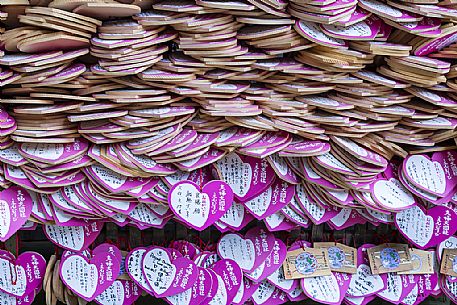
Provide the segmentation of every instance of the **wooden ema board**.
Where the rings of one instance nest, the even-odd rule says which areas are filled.
[[[99,141],[122,142],[129,133],[120,123],[134,111],[167,107],[190,107],[186,110],[164,115],[168,118],[199,112],[188,124],[203,132],[219,131],[234,126],[267,131],[281,130],[306,139],[328,140],[331,135],[353,138],[370,149],[373,137],[380,137],[387,148],[378,151],[386,157],[397,155],[403,156],[415,146],[440,149],[438,144],[452,138],[454,125],[453,76],[449,62],[420,56],[442,39],[453,37],[456,28],[450,23],[438,22],[439,18],[453,18],[453,11],[413,3],[408,6],[370,0],[359,2],[326,1],[281,3],[272,1],[253,1],[248,4],[237,3],[229,8],[221,1],[175,1],[155,3],[150,11],[136,5],[116,2],[81,1],[77,2],[57,1],[35,3],[16,16],[22,26],[8,28],[3,35],[6,52],[0,60],[2,67],[0,81],[4,89],[3,105],[11,105],[13,113],[29,116],[14,135],[18,141],[44,141],[47,137],[54,142],[68,143],[82,134],[66,128],[85,121],[107,120],[123,130],[107,137],[101,133]],[[41,132],[33,125],[34,115],[65,115],[70,123],[54,127],[53,133]],[[6,21],[9,13],[24,3],[9,3],[1,17]],[[431,53],[441,58],[452,51],[451,42],[447,48]],[[404,128],[413,131],[418,128],[418,137],[403,136]],[[418,101],[442,109],[438,113],[428,106],[418,109]],[[417,23],[417,27],[401,28],[406,22]],[[152,123],[129,124],[144,129]],[[155,88],[156,92],[141,94],[146,88]],[[391,13],[381,12],[388,6]],[[53,95],[39,95],[48,92]]]
[[[313,233],[323,222],[335,232],[335,239],[346,228],[361,224],[398,226],[397,233],[419,248],[421,242],[409,228],[419,226],[433,208],[450,213],[457,203],[455,196],[456,185],[457,69],[455,62],[457,47],[457,7],[453,0],[409,0],[405,1],[351,0],[248,0],[244,1],[198,0],[76,0],[3,0],[0,6],[0,186],[9,192],[17,186],[35,198],[29,220],[44,226],[77,227],[103,220],[109,224],[144,230],[154,228],[158,239],[167,234],[167,226],[178,221],[189,226],[180,235],[210,227],[218,232],[239,231],[257,224],[272,231],[288,231],[308,227]],[[226,210],[201,224],[185,215],[202,213],[195,207],[204,188],[212,184],[227,185],[235,194]],[[63,299],[68,304],[85,304],[60,282],[55,266],[51,263],[44,284],[48,305]],[[190,205],[174,207],[175,184],[187,182],[196,192],[189,191]],[[438,244],[431,238],[420,247],[433,248]],[[223,203],[226,192],[215,199]],[[269,202],[281,202],[279,208]]]

